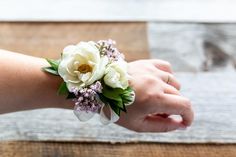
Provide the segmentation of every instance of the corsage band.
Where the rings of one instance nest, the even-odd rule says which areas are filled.
[[[63,94],[67,96],[67,99],[71,99],[75,102],[74,112],[80,121],[86,121],[93,117],[97,113],[99,113],[101,122],[105,124],[117,121],[122,111],[126,113],[126,106],[132,104],[135,98],[135,94],[133,90],[129,85],[129,77],[127,63],[124,58],[124,55],[118,51],[118,49],[114,47],[116,41],[110,40],[101,40],[97,42],[90,41],[88,42],[81,42],[76,45],[70,45],[64,48],[60,60],[46,59],[50,66],[42,68],[44,71],[57,76],[61,77],[63,81],[58,90],[58,94]],[[106,107],[110,109],[110,113],[104,113],[104,108]]]

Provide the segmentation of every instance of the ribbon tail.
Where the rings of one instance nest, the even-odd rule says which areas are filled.
[[[111,106],[108,106],[110,113],[110,117],[107,117],[104,112],[104,108],[105,106],[104,103],[100,111],[100,120],[102,124],[106,125],[112,123],[113,123],[119,120],[119,116],[109,107]]]
[[[96,113],[92,112],[80,111],[78,108],[77,110],[75,106],[74,113],[79,120],[83,122],[90,120],[95,114]]]

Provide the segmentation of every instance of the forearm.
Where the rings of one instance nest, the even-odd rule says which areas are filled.
[[[48,64],[45,60],[41,58],[33,57],[11,52],[3,50],[0,50],[0,60],[1,64],[0,69],[1,73],[0,82],[0,113],[5,113],[24,110],[43,108],[59,107],[60,108],[73,108],[73,104],[70,100],[65,100],[65,97],[57,95],[57,89],[62,81],[59,77],[56,77],[46,73],[41,70],[42,67],[48,66]]]

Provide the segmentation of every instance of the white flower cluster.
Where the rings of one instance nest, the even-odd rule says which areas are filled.
[[[104,83],[108,86],[115,88],[120,88],[125,89],[129,86],[128,81],[127,62],[122,58],[118,60],[114,61],[109,61],[109,57],[105,55],[101,55],[98,46],[97,48],[97,43],[91,41],[89,42],[80,42],[80,44],[67,46],[63,51],[61,60],[58,69],[59,74],[67,84],[68,89],[70,92],[75,88],[79,89],[83,88],[92,84],[98,80],[103,79]]]

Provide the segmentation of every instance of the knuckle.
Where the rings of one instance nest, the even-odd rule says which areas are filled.
[[[163,61],[163,65],[169,68],[171,67],[171,63],[167,61]]]
[[[163,93],[159,92],[150,92],[146,93],[146,96],[145,101],[149,101],[155,99],[162,99],[163,97]]]
[[[166,77],[168,77],[172,80],[176,80],[174,75],[169,73],[166,73]]]
[[[157,59],[153,59],[154,63],[158,65],[161,65],[167,67],[171,67],[171,63],[165,60]]]
[[[164,95],[164,92],[156,92],[154,96],[155,99],[163,99]]]
[[[143,79],[142,79],[144,83],[142,88],[144,87],[146,90],[147,91],[143,93],[142,98],[143,99],[139,99],[143,102],[147,102],[151,101],[155,99],[157,99],[157,100],[162,98],[164,93],[162,88],[161,87],[153,88],[157,86],[155,85],[160,83],[160,81],[158,79],[150,75],[143,76]]]
[[[156,70],[157,69],[152,66],[148,66],[148,64],[145,68],[146,71],[152,73],[156,71]]]

